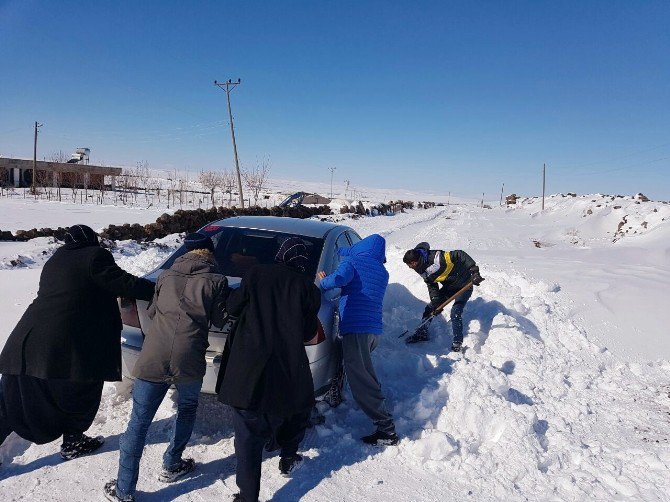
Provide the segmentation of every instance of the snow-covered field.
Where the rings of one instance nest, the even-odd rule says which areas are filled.
[[[36,200],[29,198],[0,198],[0,229],[9,231],[64,227],[77,223],[87,225],[97,231],[111,224],[137,223],[141,224],[152,223],[162,214],[166,212],[165,208],[158,208],[134,207],[107,205],[85,204],[77,204],[66,202]]]
[[[279,476],[277,456],[265,459],[260,500],[417,501],[456,500],[670,500],[670,314],[666,292],[670,284],[670,204],[596,195],[580,197],[550,196],[543,212],[537,199],[521,200],[517,207],[485,209],[471,205],[453,205],[389,216],[346,221],[363,236],[376,232],[386,237],[390,282],[385,301],[385,334],[373,357],[402,439],[400,445],[380,450],[363,446],[357,438],[372,429],[348,393],[344,405],[326,412],[326,424],[310,431],[303,446],[307,461],[291,480]],[[0,467],[1,500],[87,501],[100,499],[102,483],[115,476],[119,435],[123,432],[131,405],[127,384],[106,384],[102,405],[91,432],[109,438],[99,453],[66,463],[60,461],[57,442],[35,447],[15,438],[3,447],[5,457],[16,457]],[[159,409],[143,459],[137,500],[224,500],[235,492],[232,426],[226,408],[209,397],[203,399],[191,445],[186,451],[200,464],[192,478],[170,486],[157,482],[161,456],[167,445],[174,405],[170,398]],[[461,358],[447,357],[451,328],[445,317],[432,324],[433,340],[408,347],[396,335],[418,323],[428,293],[419,276],[402,264],[402,253],[424,239],[440,249],[465,249],[476,259],[486,280],[476,290],[464,313],[467,352]],[[41,265],[55,245],[47,239],[23,243],[0,243],[0,289],[2,293],[0,345],[36,292]],[[178,244],[175,235],[151,246],[120,242],[115,252],[121,266],[136,273],[151,269]],[[18,266],[10,264],[20,253],[26,259]]]

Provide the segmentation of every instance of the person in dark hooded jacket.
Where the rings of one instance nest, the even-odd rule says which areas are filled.
[[[110,501],[133,501],[139,474],[140,463],[148,429],[170,386],[174,385],[177,391],[177,411],[172,439],[163,457],[163,468],[158,480],[165,482],[176,481],[193,470],[196,463],[190,458],[182,459],[182,454],[191,436],[195,421],[201,387],[206,370],[206,354],[210,324],[221,328],[225,321],[225,304],[229,291],[226,277],[219,273],[212,240],[208,236],[198,233],[186,235],[183,246],[189,251],[176,259],[169,269],[162,272],[158,279],[154,296],[148,314],[152,322],[148,327],[142,349],[134,368],[133,406],[129,423],[119,442],[120,454],[117,478],[104,485],[104,494]]]
[[[129,274],[117,266],[111,253],[101,247],[94,231],[86,225],[73,225],[66,234],[64,243],[46,262],[41,273],[37,297],[28,308],[10,335],[0,355],[0,445],[12,431],[25,439],[38,444],[48,443],[62,435],[61,457],[67,460],[92,452],[103,444],[105,438],[88,436],[83,433],[90,427],[99,407],[104,381],[121,381],[121,361],[120,334],[122,326],[117,300],[118,296],[147,300],[152,298],[154,287],[152,282]]]
[[[389,275],[385,268],[385,239],[374,233],[349,248],[342,248],[337,251],[343,259],[335,272],[328,276],[323,272],[319,272],[320,286],[325,291],[341,287],[339,308],[344,368],[354,399],[376,426],[376,432],[361,438],[364,443],[376,445],[393,445],[399,442],[392,416],[387,409],[385,399],[371,359],[371,352],[377,346],[379,338],[383,331],[383,300],[388,283]]]
[[[479,285],[484,280],[479,273],[479,269],[475,262],[465,251],[459,250],[450,251],[432,250],[427,242],[421,242],[413,249],[406,252],[403,258],[404,263],[421,275],[428,288],[430,302],[426,307],[423,314],[424,319],[428,318],[443,302],[471,283],[468,289],[455,298],[451,311],[450,318],[452,324],[453,336],[451,351],[460,352],[462,347],[463,333],[462,312],[473,291],[472,285]],[[428,331],[430,320],[406,340],[407,344],[429,340]]]
[[[263,446],[271,442],[281,447],[279,467],[282,475],[287,476],[301,463],[302,457],[296,453],[304,436],[314,401],[313,381],[304,344],[316,335],[321,295],[312,278],[304,274],[307,263],[307,249],[303,241],[297,237],[289,237],[281,245],[275,257],[276,264],[256,265],[250,269],[242,279],[240,287],[230,295],[227,304],[228,314],[240,317],[223,359],[217,384],[219,400],[232,407],[235,436],[235,452],[237,460],[236,481],[240,490],[235,499],[247,502],[256,502],[259,495]]]

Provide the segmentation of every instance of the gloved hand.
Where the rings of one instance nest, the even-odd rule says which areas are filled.
[[[481,275],[480,275],[478,266],[474,266],[470,268],[470,270],[472,283],[476,286],[479,286],[484,279]]]

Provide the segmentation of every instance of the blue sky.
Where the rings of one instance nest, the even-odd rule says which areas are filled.
[[[540,194],[542,163],[547,163],[549,193],[572,191],[630,194],[640,191],[655,199],[670,199],[670,1],[585,1],[341,2],[141,1],[96,2],[0,0],[0,155],[32,158],[32,123],[40,120],[39,158],[81,146],[91,147],[91,162],[127,166],[146,159],[154,169],[214,169],[234,166],[224,92],[214,87],[212,80],[243,79],[231,96],[241,164],[249,166],[268,156],[274,177],[329,182],[329,167],[336,166],[335,181],[351,180],[352,185],[411,189],[496,198],[504,181],[506,193]]]

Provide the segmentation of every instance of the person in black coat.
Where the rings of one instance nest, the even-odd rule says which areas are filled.
[[[235,500],[256,502],[259,495],[263,446],[269,443],[281,447],[279,468],[282,474],[288,476],[303,458],[297,454],[298,447],[304,436],[314,401],[313,381],[304,344],[316,334],[321,295],[312,278],[304,274],[307,257],[307,249],[303,241],[296,237],[290,237],[283,242],[276,256],[276,264],[254,266],[242,279],[240,287],[229,296],[227,303],[228,315],[240,317],[219,373],[218,392],[219,400],[233,407],[233,422],[235,433],[235,451],[237,459],[236,481],[240,491]]]
[[[0,355],[0,445],[12,431],[25,439],[41,445],[63,436],[61,456],[66,460],[94,451],[105,441],[102,437],[91,438],[83,433],[90,427],[99,407],[104,381],[121,381],[120,333],[122,325],[116,296],[148,300],[152,298],[154,286],[152,282],[129,274],[117,266],[111,253],[101,247],[94,231],[85,225],[74,225],[68,229],[63,246],[59,248],[45,264],[41,274],[37,297],[27,309],[9,337]]]

